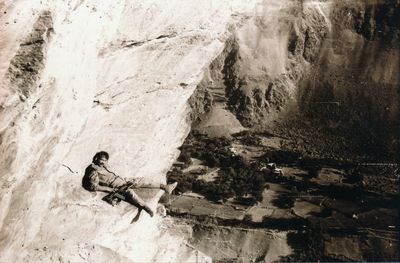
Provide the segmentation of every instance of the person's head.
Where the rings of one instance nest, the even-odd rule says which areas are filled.
[[[99,151],[101,152],[97,152],[94,156],[93,159],[93,163],[97,165],[104,166],[102,165],[106,164],[109,158],[109,154],[108,153],[104,151]]]

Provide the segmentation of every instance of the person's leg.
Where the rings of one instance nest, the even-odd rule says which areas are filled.
[[[173,193],[172,192],[176,187],[178,183],[176,182],[174,183],[165,185],[163,184],[160,185],[161,190],[162,189],[169,194]]]
[[[176,187],[178,183],[176,182],[174,183],[165,185],[165,184],[156,185],[152,184],[144,184],[136,185],[135,188],[146,188],[157,189],[161,189],[168,193],[169,194],[173,193],[172,192]]]
[[[142,209],[146,211],[152,218],[154,214],[154,213],[149,207],[144,200],[139,197],[132,189],[128,189],[124,194],[126,197],[126,201],[136,206],[140,209]]]

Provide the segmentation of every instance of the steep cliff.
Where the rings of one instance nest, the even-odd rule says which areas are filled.
[[[211,1],[199,3],[184,1],[113,1],[109,2],[90,0],[86,1],[5,1],[1,6],[1,121],[1,212],[0,261],[97,261],[179,261],[202,256],[186,245],[183,238],[166,229],[159,215],[152,219],[145,215],[134,225],[128,224],[137,211],[131,206],[112,207],[101,201],[102,194],[91,194],[80,187],[84,170],[97,150],[106,150],[111,154],[110,164],[117,173],[127,178],[138,177],[147,182],[165,183],[165,174],[177,154],[177,149],[188,132],[186,103],[203,74],[203,70],[220,51],[227,36],[227,26],[235,20],[234,14],[251,13],[258,1]],[[161,192],[148,194],[147,200],[155,207]]]
[[[165,183],[165,175],[178,154],[178,150],[193,123],[217,136],[235,133],[249,127],[273,128],[284,136],[299,135],[307,144],[332,148],[339,154],[349,151],[336,141],[339,136],[345,143],[354,142],[362,153],[370,155],[376,150],[386,160],[396,160],[398,153],[399,117],[399,5],[396,1],[372,0],[309,1],[291,0],[183,1],[129,0],[117,1],[83,0],[53,1],[47,0],[17,1],[6,0],[0,3],[0,150],[2,157],[0,161],[1,192],[0,197],[0,261],[83,261],[87,262],[132,261],[209,261],[209,257],[190,246],[169,220],[145,215],[134,225],[128,224],[137,211],[126,203],[113,208],[101,200],[102,194],[89,193],[81,188],[81,177],[96,151],[105,150],[111,154],[110,164],[117,173],[128,178],[141,178],[146,182]],[[143,194],[154,209],[162,191],[151,191]],[[318,130],[321,137],[310,136],[309,130]],[[334,133],[334,146],[327,139],[327,134]]]
[[[389,1],[263,1],[253,16],[243,20],[232,30],[232,38],[227,42],[225,50],[213,63],[199,88],[208,90],[210,95],[223,91],[225,103],[231,112],[235,114],[242,124],[248,127],[259,126],[270,129],[278,122],[297,135],[310,131],[302,137],[308,137],[316,130],[323,131],[316,137],[323,137],[320,141],[308,142],[320,149],[329,136],[334,141],[343,141],[339,148],[329,144],[337,156],[346,151],[376,155],[371,157],[394,162],[397,157],[400,127],[398,119],[399,111],[399,53],[398,41],[399,35],[399,3]],[[222,101],[217,93],[216,103]],[[282,132],[282,127],[278,127],[278,133]],[[289,136],[287,131],[281,135]]]
[[[322,43],[315,61],[312,65],[310,76],[303,79],[299,86],[301,92],[300,100],[304,106],[300,107],[310,116],[319,120],[326,126],[348,126],[346,133],[350,133],[350,138],[358,137],[363,139],[359,142],[367,146],[364,150],[370,149],[376,151],[379,157],[394,162],[398,160],[400,126],[399,119],[400,55],[399,51],[400,19],[400,6],[398,1],[334,1],[330,6],[328,16],[331,26],[329,33]]]

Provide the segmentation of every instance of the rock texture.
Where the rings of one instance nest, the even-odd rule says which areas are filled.
[[[188,131],[186,102],[202,77],[204,69],[223,48],[225,40],[230,36],[227,28],[236,21],[235,15],[251,14],[259,1],[208,1],[199,3],[184,1],[116,1],[106,2],[94,0],[76,1],[5,1],[1,6],[1,60],[1,117],[0,122],[1,146],[0,244],[0,261],[42,261],[46,262],[65,261],[105,262],[116,261],[176,261],[193,260],[192,256],[205,261],[209,258],[188,247],[182,237],[163,227],[162,219],[158,216],[152,219],[145,215],[134,225],[128,224],[137,211],[131,206],[110,207],[101,200],[102,194],[90,194],[81,188],[81,180],[85,168],[96,151],[105,150],[111,154],[110,164],[117,173],[128,178],[139,177],[148,182],[158,183],[165,182],[165,174],[177,154],[177,149]],[[149,195],[148,200],[154,208],[162,192]]]
[[[273,120],[285,119],[289,113],[304,113],[317,121],[324,119],[330,124],[369,130],[390,155],[398,154],[399,112],[399,4],[394,1],[343,0],[337,1],[258,0],[184,1],[129,0],[119,1],[79,0],[47,0],[15,1],[8,0],[0,2],[0,173],[1,183],[0,206],[0,262],[46,261],[125,262],[210,260],[207,256],[186,245],[184,238],[168,228],[160,217],[150,218],[146,215],[135,225],[128,224],[137,211],[130,206],[111,207],[101,201],[101,194],[92,194],[83,190],[80,185],[84,170],[98,150],[107,150],[111,156],[110,163],[116,173],[128,178],[136,177],[152,183],[165,183],[165,175],[178,153],[178,148],[189,131],[191,119],[201,122],[208,113],[204,126],[218,126],[215,116],[224,116],[231,126],[224,133],[243,130],[243,126],[270,125]],[[147,195],[147,199],[154,208],[162,192],[154,192]]]
[[[399,3],[391,1],[263,1],[253,16],[244,18],[231,31],[233,36],[226,42],[224,50],[211,65],[207,74],[199,86],[199,90],[207,90],[203,105],[209,105],[212,100],[220,104],[221,99],[246,127],[258,126],[271,127],[275,120],[288,120],[291,127],[294,118],[303,118],[316,123],[315,129],[330,129],[340,127],[336,133],[342,136],[348,136],[350,141],[357,137],[358,143],[367,142],[363,151],[379,151],[381,156],[392,161],[396,160],[396,154],[399,148],[399,99],[398,88],[400,84],[398,75],[399,69],[399,49],[398,45],[399,31]]]
[[[400,7],[397,1],[336,1],[330,4],[328,16],[331,25],[329,33],[323,41],[322,47],[318,52],[317,60],[312,66],[311,77],[303,79],[300,86],[302,102],[310,101],[318,103],[304,103],[302,108],[312,116],[338,126],[347,126],[353,129],[347,131],[361,136],[366,133],[372,133],[372,144],[379,145],[383,148],[382,154],[393,161],[398,158],[399,142],[399,95],[398,91],[400,84],[399,73],[400,69],[399,58],[399,35]]]

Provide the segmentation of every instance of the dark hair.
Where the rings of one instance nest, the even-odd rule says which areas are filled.
[[[108,153],[104,151],[99,151],[101,152],[98,152],[94,155],[93,160],[94,163],[95,161],[103,156],[108,160],[109,159],[109,155]]]

